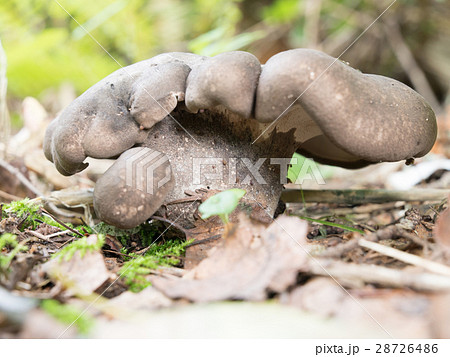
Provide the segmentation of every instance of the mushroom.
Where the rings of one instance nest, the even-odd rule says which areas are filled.
[[[315,130],[319,129],[321,133],[314,132],[309,139],[299,142],[298,151],[323,163],[352,168],[362,167],[372,163],[387,161],[392,162],[425,155],[433,146],[437,133],[435,115],[429,104],[416,92],[409,87],[395,80],[378,75],[364,74],[348,65],[321,52],[307,49],[295,49],[277,54],[268,60],[261,74],[256,95],[255,118],[262,122],[270,122],[279,117],[294,102],[308,114],[302,117],[303,123],[298,120],[297,127],[303,127],[312,119]]]
[[[238,51],[224,53],[211,58],[185,53],[167,53],[118,70],[89,89],[67,107],[47,129],[44,145],[45,154],[63,175],[71,175],[86,168],[85,157],[118,159],[97,182],[94,191],[94,208],[99,218],[120,228],[130,228],[142,223],[158,210],[164,208],[166,217],[186,226],[193,224],[195,210],[199,203],[185,194],[197,189],[220,190],[237,187],[246,189],[246,201],[262,206],[270,215],[275,211],[281,191],[287,164],[295,151],[324,163],[351,168],[356,168],[384,161],[398,161],[423,156],[431,149],[436,137],[436,120],[433,111],[421,96],[404,84],[382,76],[365,74],[334,58],[315,50],[296,49],[276,54],[263,66],[249,53]]]

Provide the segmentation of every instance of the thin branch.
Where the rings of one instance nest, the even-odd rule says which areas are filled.
[[[320,265],[312,263],[309,269],[310,273],[323,276],[332,276],[339,281],[352,282],[358,282],[376,284],[387,287],[402,288],[410,288],[422,291],[437,291],[450,290],[450,277],[436,274],[411,272],[407,271],[388,268],[382,266],[361,264],[347,263],[336,261],[324,261],[320,260]],[[324,271],[323,267],[327,268]]]
[[[433,273],[450,276],[450,267],[434,262],[406,252],[374,242],[371,242],[361,238],[358,242],[361,247],[367,248],[382,254],[396,259],[403,262],[423,268]]]
[[[25,233],[32,235],[46,242],[50,243],[54,243],[54,242],[42,234],[38,232],[31,230],[25,230]]]
[[[4,199],[11,201],[16,201],[24,199],[17,196],[10,194],[4,191],[0,190],[0,197],[2,197]]]
[[[172,221],[162,217],[158,216],[151,216],[150,219],[152,219],[166,223],[167,223],[185,234],[186,238],[187,239],[190,233],[189,231],[185,229],[180,225],[179,225]]]
[[[65,228],[75,234],[81,237],[85,236],[84,235],[72,228],[68,226],[63,222],[56,217],[55,216],[44,209],[41,211],[49,216],[58,223]]]
[[[450,193],[450,189],[422,189],[400,190],[381,190],[377,189],[373,190],[311,190],[287,189],[282,192],[281,200],[286,203],[302,203],[303,199],[301,193],[303,190],[304,202],[316,202],[327,203],[348,204],[352,205],[357,204],[376,203],[380,203],[398,201],[405,201],[409,202],[414,201],[440,201],[446,198]]]
[[[306,47],[311,48],[320,49],[318,45],[319,41],[320,23],[320,17],[322,4],[322,0],[306,0],[305,4],[304,19],[304,37],[306,41]]]
[[[359,246],[359,238],[355,238],[349,241],[327,249],[319,254],[319,257],[331,257],[338,258],[351,251]],[[379,240],[394,239],[397,235],[397,228],[394,226],[391,226],[384,228],[365,236],[365,240],[373,242]]]
[[[42,196],[43,194],[16,168],[5,161],[1,159],[0,160],[0,166],[7,170],[8,171],[13,175],[27,188],[37,196]]]
[[[428,101],[433,109],[437,112],[442,112],[442,108],[433,91],[429,83],[425,74],[420,67],[415,59],[413,54],[406,43],[401,33],[400,28],[395,19],[386,18],[384,21],[384,31],[392,49],[401,65],[408,76],[415,89]]]

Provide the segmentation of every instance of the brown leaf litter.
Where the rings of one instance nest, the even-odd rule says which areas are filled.
[[[61,259],[55,258],[42,265],[43,271],[47,273],[55,283],[57,287],[65,290],[65,296],[85,296],[90,294],[101,286],[110,278],[110,274],[106,267],[103,256],[100,252],[93,251],[89,251],[82,256],[81,251],[76,251],[70,260],[65,260],[62,256]],[[88,239],[88,243],[93,244],[97,241],[97,235],[91,235]]]
[[[280,216],[269,226],[253,223],[242,214],[238,224],[233,227],[229,235],[223,238],[222,242],[210,251],[207,257],[199,265],[177,280],[170,280],[158,277],[152,277],[151,281],[155,287],[171,298],[183,298],[197,302],[217,301],[227,299],[260,300],[267,298],[269,292],[279,293],[295,283],[298,272],[308,266],[308,256],[306,244],[307,223],[295,217]]]

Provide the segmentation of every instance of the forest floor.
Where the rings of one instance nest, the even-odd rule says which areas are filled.
[[[98,222],[92,216],[92,185],[105,167],[102,163],[93,164],[86,172],[69,178],[60,176],[42,154],[42,134],[50,118],[36,100],[24,103],[25,127],[11,138],[9,149],[12,154],[0,164],[0,309],[0,338],[44,338],[193,337],[402,338],[450,338],[450,212],[448,206],[450,179],[450,110],[439,118],[440,134],[432,153],[408,167],[401,163],[376,165],[356,171],[326,168],[326,185],[305,182],[301,188],[291,185],[287,188],[297,190],[287,198],[285,212],[274,219],[242,213],[235,214],[227,230],[214,219],[205,221],[199,220],[196,228],[185,230],[160,216],[135,229],[122,231]],[[26,115],[34,115],[30,125]],[[324,189],[330,194],[325,198],[321,193]]]

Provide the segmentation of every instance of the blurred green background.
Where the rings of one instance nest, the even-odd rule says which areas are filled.
[[[247,50],[256,55],[262,63],[274,54],[287,49],[301,47],[315,48],[337,57],[381,14],[392,1],[368,0],[268,0],[254,1],[232,0],[74,0],[59,0],[60,5],[54,0],[1,0],[0,5],[0,39],[7,57],[8,105],[15,126],[20,125],[20,101],[27,96],[33,96],[46,103],[45,97],[52,89],[56,90],[64,83],[71,83],[77,95],[118,68],[153,56],[162,52],[177,51],[188,51],[211,56],[229,50]],[[364,72],[383,74],[400,80],[417,89],[438,112],[448,98],[450,79],[450,2],[446,0],[398,0],[341,58]],[[83,29],[90,31],[91,38]],[[108,51],[118,64],[104,50]]]

